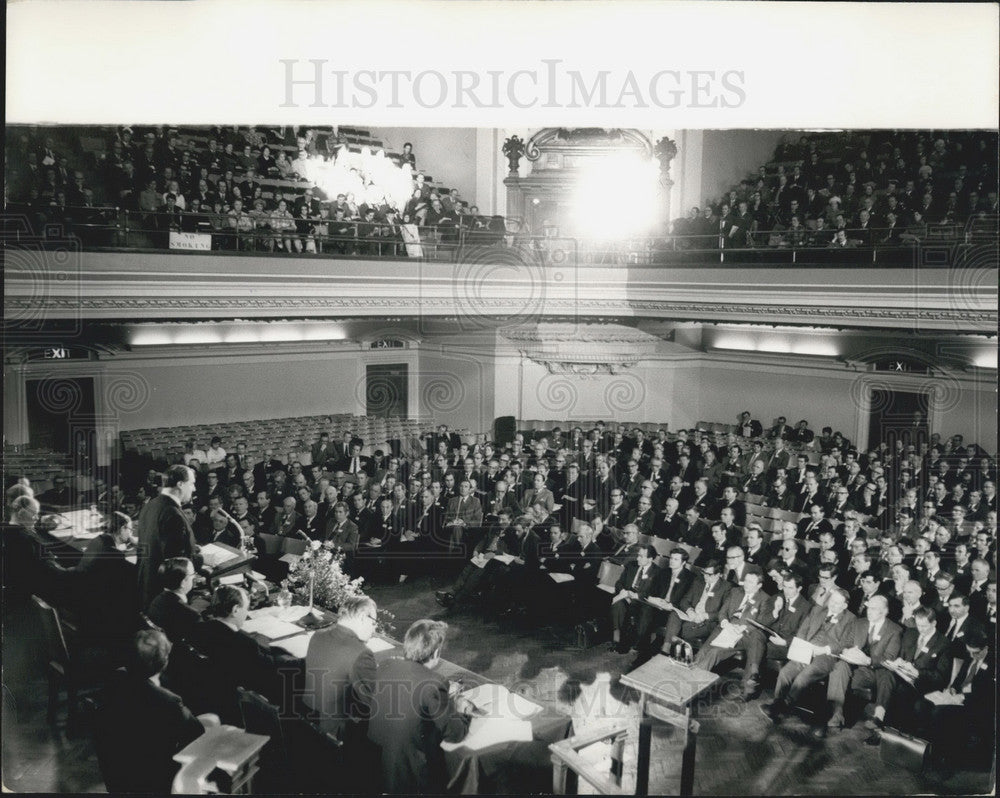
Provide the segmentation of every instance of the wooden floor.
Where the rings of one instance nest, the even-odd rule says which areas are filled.
[[[701,725],[694,792],[701,795],[836,795],[989,794],[995,782],[991,772],[915,773],[884,767],[876,749],[862,744],[866,733],[860,725],[823,740],[812,737],[810,727],[797,717],[775,726],[759,712],[760,699],[746,704],[728,696],[737,694],[733,680],[724,678],[718,689],[699,706]],[[444,657],[523,693],[551,710],[579,715],[583,703],[591,721],[600,721],[596,707],[634,714],[631,698],[616,682],[632,658],[598,647],[583,651],[572,650],[570,630],[488,622],[465,613],[444,612],[434,601],[433,589],[447,586],[439,580],[422,578],[395,585],[371,588],[378,605],[396,614],[396,632],[401,635],[412,621],[425,616],[446,619],[451,626]],[[53,730],[45,721],[45,684],[40,678],[16,691],[18,701],[4,701],[3,734],[3,787],[16,792],[100,792],[104,789],[89,737],[68,738],[61,724]],[[677,793],[681,750],[666,728],[654,733],[650,793]],[[609,701],[596,700],[602,691],[609,692]]]

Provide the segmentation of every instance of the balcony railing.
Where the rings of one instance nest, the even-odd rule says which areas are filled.
[[[452,262],[470,258],[527,261],[544,265],[709,267],[716,266],[807,266],[953,267],[986,253],[996,262],[998,235],[997,216],[979,217],[964,225],[932,225],[916,233],[885,228],[847,229],[839,241],[835,230],[788,229],[745,233],[736,245],[724,235],[643,236],[619,239],[531,235],[518,220],[482,216],[463,224],[435,226],[349,220],[180,212],[147,212],[108,207],[71,207],[36,210],[9,207],[4,221],[3,240],[7,246],[28,245],[36,247],[73,238],[85,249],[138,250],[168,250],[188,253],[223,252],[277,256],[420,260]],[[921,257],[926,248],[933,248],[944,257]]]

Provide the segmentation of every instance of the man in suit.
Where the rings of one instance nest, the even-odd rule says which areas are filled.
[[[329,433],[323,432],[319,435],[319,439],[311,447],[311,462],[315,465],[325,466],[329,459],[333,459],[333,448],[329,440]]]
[[[200,568],[201,560],[191,526],[181,509],[193,496],[195,484],[195,474],[188,466],[174,465],[167,469],[165,476],[165,485],[160,494],[149,501],[141,510],[137,524],[138,528],[137,569],[140,607],[146,608],[160,590],[157,578],[159,566],[166,559],[172,557],[188,557]]]
[[[804,511],[809,513],[808,517],[801,519],[798,523],[798,531],[797,536],[800,540],[818,542],[820,534],[824,532],[829,532],[833,535],[833,528],[829,521],[825,519],[825,509],[822,504],[812,504],[810,508]]]
[[[641,608],[638,621],[637,642],[638,656],[635,664],[639,664],[653,655],[652,636],[656,629],[666,624],[671,615],[675,615],[675,608],[681,606],[692,585],[694,578],[693,574],[686,566],[688,559],[687,551],[679,547],[674,549],[669,553],[668,568],[657,575],[647,594],[647,602]]]
[[[337,551],[345,551],[350,558],[356,552],[359,540],[359,532],[357,526],[348,519],[348,508],[345,502],[337,502],[333,508],[333,517],[328,521],[324,540],[331,545]]]
[[[55,511],[59,511],[70,508],[73,504],[76,498],[74,490],[68,486],[66,478],[61,475],[56,475],[53,479],[51,488],[41,493],[37,498],[44,510]]]
[[[414,622],[407,631],[403,643],[403,658],[387,660],[377,671],[368,732],[369,738],[380,750],[381,792],[392,794],[429,794],[446,792],[447,778],[442,741],[459,742],[466,736],[475,709],[467,699],[451,689],[448,682],[436,672],[448,627],[446,623],[424,619]]]
[[[838,659],[838,655],[847,646],[856,616],[847,611],[848,596],[846,592],[838,589],[830,598],[826,607],[814,607],[797,631],[796,636],[812,645],[812,655],[809,664],[788,660],[779,673],[773,701],[762,708],[773,721],[778,722],[796,701],[803,690],[811,684],[828,677]]]
[[[924,699],[916,706],[917,726],[921,735],[930,740],[932,755],[937,763],[946,768],[963,765],[962,756],[970,754],[988,762],[995,749],[995,710],[996,700],[995,663],[986,634],[981,630],[970,630],[965,639],[960,657],[955,658],[947,687],[943,691],[954,698],[955,703],[938,705]]]
[[[202,735],[207,728],[219,725],[219,718],[208,715],[196,717],[185,707],[180,697],[160,686],[160,678],[168,663],[171,645],[164,633],[158,630],[146,629],[135,634],[128,676],[114,690],[97,718],[96,739],[97,754],[108,790],[113,793],[169,793],[179,765],[172,758],[177,752]]]
[[[370,714],[377,667],[374,655],[366,644],[375,632],[377,621],[377,606],[367,595],[347,598],[338,609],[338,619],[335,625],[316,632],[310,639],[305,659],[304,703],[318,713],[318,726],[324,732],[332,735],[343,743],[348,761],[357,754],[367,736],[367,720]]]
[[[961,594],[955,593],[949,597],[947,604],[947,619],[938,620],[938,630],[942,632],[949,642],[949,654],[954,658],[962,658],[965,653],[965,638],[974,631],[983,631],[983,623],[970,615],[969,598]]]
[[[757,617],[758,622],[770,629],[772,634],[751,635],[746,641],[746,674],[744,684],[744,697],[747,701],[760,693],[759,673],[766,662],[773,663],[775,670],[779,669],[786,659],[788,646],[810,609],[808,601],[802,592],[803,576],[795,571],[785,571],[781,577],[779,594],[772,596]]]
[[[893,721],[893,725],[902,728],[912,720],[914,708],[920,696],[941,688],[947,684],[951,666],[947,639],[936,631],[934,613],[928,608],[920,607],[915,614],[915,627],[903,631],[899,655],[896,661],[906,678],[885,667],[874,669],[875,705],[865,726],[875,732],[884,726],[888,716]],[[874,743],[878,743],[878,735],[868,739]]]
[[[889,604],[885,596],[876,594],[867,598],[864,617],[859,617],[854,623],[850,643],[842,653],[842,658],[834,666],[828,679],[827,698],[831,710],[827,729],[838,730],[844,726],[843,707],[849,687],[873,689],[876,685],[875,672],[883,663],[897,658],[901,649],[902,628],[888,618]]]
[[[451,531],[450,539],[452,548],[456,548],[465,540],[471,544],[470,536],[477,535],[483,520],[483,512],[479,499],[474,496],[472,483],[464,478],[459,484],[459,495],[451,499],[448,505],[444,523]]]
[[[467,563],[450,589],[435,591],[435,597],[438,603],[445,607],[460,606],[476,595],[484,583],[488,584],[488,570],[493,567],[492,557],[497,554],[515,554],[517,546],[516,533],[511,525],[512,514],[510,509],[503,509],[499,515],[499,523],[488,528],[481,540],[477,543],[472,553],[471,561]]]
[[[615,585],[615,591],[611,606],[612,636],[611,646],[618,653],[625,653],[629,647],[623,636],[629,626],[630,620],[637,623],[640,614],[644,607],[643,601],[649,594],[654,585],[654,580],[660,575],[660,569],[654,564],[657,554],[655,548],[651,546],[639,547],[636,559],[627,562]]]
[[[680,611],[671,612],[667,619],[665,633],[665,646],[669,646],[675,636],[693,644],[701,644],[714,630],[725,598],[732,586],[722,578],[722,561],[713,558],[707,561],[701,569],[703,578],[694,580],[687,593],[678,606]]]
[[[514,537],[511,541],[510,548],[506,553],[515,555],[515,559],[507,566],[493,561],[484,581],[483,589],[487,599],[487,611],[492,614],[510,609],[513,604],[521,602],[529,606],[533,606],[539,580],[541,560],[540,556],[541,542],[538,535],[534,529],[530,518],[522,517],[514,521],[512,525]]]
[[[279,668],[295,662],[291,655],[273,652],[263,648],[252,636],[240,632],[247,619],[250,602],[245,589],[231,585],[222,585],[215,590],[204,621],[193,626],[189,635],[189,642],[210,661],[215,682],[211,687],[215,709],[224,723],[242,725],[242,718],[236,688],[241,687],[256,691],[272,701],[279,699],[281,679]]]
[[[147,617],[165,632],[172,644],[187,640],[193,627],[201,621],[201,614],[188,604],[188,595],[193,587],[196,574],[192,561],[184,556],[165,560],[161,565],[159,571],[163,590],[154,598],[146,612]]]
[[[762,590],[763,574],[759,568],[751,566],[745,574],[743,585],[730,591],[720,611],[718,630],[699,651],[693,665],[711,671],[740,652],[749,650],[749,638],[763,634],[760,629],[752,624],[751,620],[764,624],[763,612],[768,605],[767,596]],[[744,695],[753,691],[752,681],[757,679],[757,671],[748,667],[744,668],[743,684]],[[740,636],[731,644],[720,639],[734,632]]]
[[[347,456],[341,460],[339,468],[348,474],[356,474],[363,472],[371,476],[372,472],[371,458],[361,454],[363,446],[363,441],[359,438],[353,438],[350,442],[350,450]]]
[[[654,518],[652,533],[657,537],[675,541],[683,540],[686,530],[686,523],[679,511],[679,504],[675,498],[668,498],[664,504],[664,510]]]

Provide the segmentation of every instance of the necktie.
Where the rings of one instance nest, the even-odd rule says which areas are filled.
[[[947,632],[947,636],[950,640],[954,640],[957,629],[955,620],[952,620],[951,624],[950,624]]]
[[[874,624],[870,624],[868,636],[868,642],[872,642],[876,634],[877,630],[876,624],[872,623]]]
[[[359,467],[359,462],[357,457],[353,457],[352,464],[351,473],[357,474]]]
[[[704,612],[706,606],[710,591],[709,586],[706,584],[701,596],[697,605],[697,611],[700,613]]]
[[[982,661],[981,659],[969,660],[967,666],[967,670],[958,688],[959,692],[964,692],[965,689],[971,685],[980,667]]]
[[[738,580],[735,569],[730,569],[727,575],[727,581],[734,585],[738,584]]]
[[[632,589],[635,590],[641,580],[645,578],[646,569],[645,568],[638,570],[632,584]]]

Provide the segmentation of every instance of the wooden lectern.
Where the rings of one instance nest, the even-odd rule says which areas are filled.
[[[179,752],[172,758],[183,765],[175,776],[172,786],[172,794],[203,794],[211,792],[234,794],[250,794],[252,790],[252,779],[257,772],[259,754],[270,738],[262,735],[251,734],[232,726],[219,726],[210,729]]]
[[[656,719],[670,724],[681,730],[684,744],[679,795],[688,796],[693,795],[693,788],[698,722],[693,718],[692,702],[718,680],[718,676],[708,671],[681,664],[661,653],[635,670],[622,676],[621,683],[639,692],[640,725],[639,729],[636,795],[648,795],[652,720]]]

